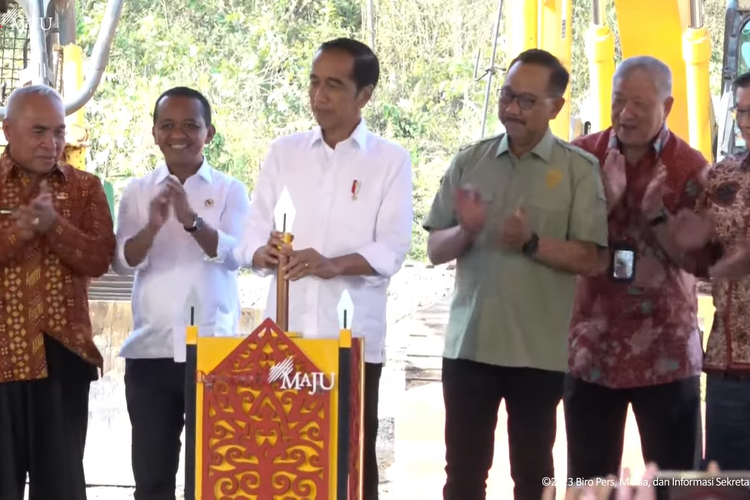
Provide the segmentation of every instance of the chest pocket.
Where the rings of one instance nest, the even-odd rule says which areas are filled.
[[[563,240],[567,238],[572,198],[572,188],[569,174],[560,168],[552,167],[540,172],[534,172],[533,178],[529,180],[529,188],[525,199],[522,205],[531,228],[539,234],[539,236]]]

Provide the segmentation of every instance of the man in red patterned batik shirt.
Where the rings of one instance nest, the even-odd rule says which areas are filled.
[[[611,262],[622,261],[626,272],[614,274],[612,264],[608,272],[595,278],[580,278],[569,336],[569,369],[564,394],[568,451],[568,474],[573,480],[619,473],[628,405],[632,405],[640,433],[644,460],[656,463],[661,470],[693,470],[700,455],[700,377],[702,352],[697,319],[696,279],[689,273],[700,273],[705,265],[692,256],[684,257],[674,249],[665,229],[671,214],[695,207],[708,165],[702,155],[666,128],[665,121],[672,107],[670,68],[655,58],[645,56],[628,59],[618,67],[613,83],[612,128],[575,140],[574,144],[595,155],[600,161],[608,204]],[[663,205],[648,202],[660,186],[664,189]]]
[[[30,480],[29,498],[39,500],[86,500],[83,460],[87,428],[89,386],[98,377],[97,368],[102,368],[102,357],[93,340],[87,293],[89,279],[105,274],[115,250],[115,239],[111,215],[103,187],[98,177],[59,162],[65,142],[65,106],[56,91],[43,85],[18,88],[9,98],[3,129],[8,144],[0,157],[0,343],[0,500],[23,500],[27,472]]]
[[[686,250],[718,248],[715,253],[723,257],[711,270],[713,302],[716,309],[712,329],[708,338],[703,368],[706,373],[706,461],[716,461],[723,470],[750,470],[750,316],[748,312],[750,305],[750,206],[747,199],[750,192],[750,158],[746,151],[723,159],[710,170],[704,194],[698,204],[699,217],[708,223],[709,231],[696,231],[691,228],[683,228],[674,234],[673,240]],[[734,81],[736,123],[746,144],[750,143],[750,73],[745,73]],[[696,218],[691,213],[677,218]]]

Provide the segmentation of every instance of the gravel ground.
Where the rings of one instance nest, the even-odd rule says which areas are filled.
[[[401,271],[392,278],[388,294],[388,325],[393,324],[416,310],[430,305],[452,292],[454,274],[452,266],[433,267],[417,262],[410,262],[405,263]],[[263,279],[248,275],[242,277],[240,281],[240,292],[242,307],[249,308],[264,309],[270,283],[270,278]]]

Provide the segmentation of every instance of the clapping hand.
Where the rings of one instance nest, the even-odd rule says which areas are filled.
[[[523,247],[532,237],[532,232],[527,222],[524,210],[519,207],[503,222],[500,232],[500,240],[501,244],[513,250],[521,251]]]
[[[665,185],[667,177],[667,172],[666,168],[663,164],[659,164],[656,174],[647,187],[641,202],[641,208],[644,215],[649,219],[656,217],[663,209],[663,200],[665,192]]]
[[[47,232],[55,222],[58,215],[54,207],[52,194],[46,181],[43,180],[40,185],[40,194],[28,205],[22,206],[15,212],[14,217],[17,223],[22,238],[26,240],[33,238],[34,234],[43,234]]]
[[[713,230],[713,225],[710,217],[697,214],[693,211],[688,209],[681,209],[675,216],[670,219],[668,226],[669,236],[674,245],[682,252],[690,252],[699,250],[703,248],[709,243]]]
[[[473,236],[477,235],[485,226],[487,219],[487,208],[486,203],[482,201],[480,192],[475,188],[471,186],[466,186],[457,190],[454,196],[454,204],[458,221],[462,229]]]
[[[625,159],[623,155],[618,151],[614,149],[608,151],[602,170],[602,178],[609,209],[620,203],[625,193],[627,186]]]
[[[175,176],[171,175],[166,179],[166,186],[168,190],[177,220],[186,228],[190,227],[193,223],[196,215],[190,206],[186,191],[183,186]]]

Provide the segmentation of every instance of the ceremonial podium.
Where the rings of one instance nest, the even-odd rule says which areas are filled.
[[[346,290],[339,305],[341,329],[337,338],[307,339],[286,331],[288,315],[288,282],[279,271],[277,290],[277,321],[267,318],[248,337],[200,337],[196,326],[187,328],[186,425],[186,500],[362,500],[362,485],[364,342],[359,338],[353,338],[350,325],[353,307]],[[286,241],[291,243],[291,235],[284,231]]]

